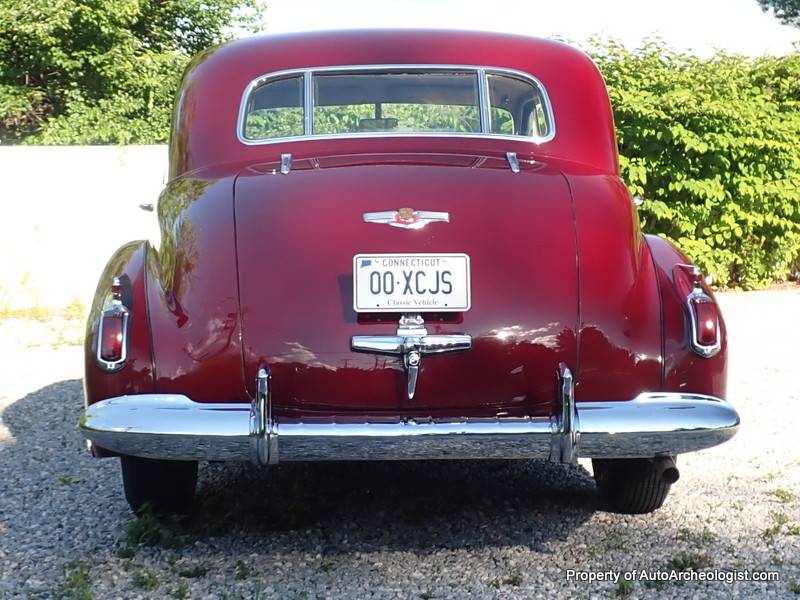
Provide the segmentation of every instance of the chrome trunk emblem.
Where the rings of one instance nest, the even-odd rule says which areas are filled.
[[[424,320],[420,314],[410,313],[402,316],[395,336],[352,336],[351,341],[352,350],[356,352],[401,356],[407,375],[407,394],[408,400],[412,400],[415,394],[419,372],[423,355],[470,350],[472,344],[471,335],[455,334],[439,334],[429,335],[424,325]]]
[[[411,208],[406,207],[393,211],[387,211],[367,213],[363,213],[363,222],[372,223],[386,224],[390,226],[408,229],[420,229],[432,222],[449,222],[449,213],[445,212],[423,211],[418,211]]]

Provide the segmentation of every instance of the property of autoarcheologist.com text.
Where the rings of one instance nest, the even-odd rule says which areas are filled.
[[[676,570],[670,570],[636,569],[623,571],[613,570],[585,570],[567,569],[565,573],[567,582],[575,581],[591,583],[598,582],[610,582],[616,584],[621,581],[662,582],[691,582],[695,581],[710,582],[716,581],[731,584],[737,582],[770,582],[780,580],[779,571],[740,570],[728,570],[710,569],[697,571],[693,570],[680,571]]]

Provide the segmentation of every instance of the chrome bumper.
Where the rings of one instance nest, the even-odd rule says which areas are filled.
[[[153,458],[191,460],[250,460],[263,465],[287,461],[504,458],[544,458],[569,464],[579,458],[630,458],[680,454],[714,446],[732,438],[739,426],[739,415],[727,401],[709,396],[674,393],[644,393],[629,401],[609,402],[574,402],[570,370],[561,368],[561,412],[554,417],[434,419],[377,419],[367,422],[321,419],[289,420],[272,418],[269,396],[269,374],[260,372],[257,399],[251,404],[201,404],[181,395],[155,394],[117,397],[93,404],[85,410],[78,424],[86,438],[96,445],[117,453]]]

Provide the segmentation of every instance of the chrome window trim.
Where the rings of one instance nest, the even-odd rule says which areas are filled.
[[[313,130],[313,83],[310,70],[303,73],[304,94],[303,98],[304,120],[304,136],[308,136],[312,134]],[[246,113],[240,116],[242,120],[238,130],[241,135],[244,132]],[[254,92],[258,86],[255,86],[250,93]]]
[[[244,145],[252,146],[311,140],[324,140],[348,138],[364,138],[451,137],[503,140],[530,143],[537,145],[551,141],[556,136],[556,125],[551,103],[546,89],[539,79],[529,73],[511,68],[469,65],[421,64],[370,64],[366,65],[343,65],[288,69],[265,73],[254,79],[246,86],[241,99],[236,125],[237,140]],[[381,71],[407,71],[431,72],[442,71],[461,71],[474,72],[478,78],[478,97],[481,126],[481,132],[375,132],[328,134],[313,134],[313,75],[319,73],[339,73]],[[304,91],[303,105],[304,113],[304,134],[300,136],[288,136],[255,140],[249,139],[244,136],[247,107],[252,95],[257,88],[271,80],[302,75]],[[540,137],[517,135],[494,134],[490,132],[488,82],[488,74],[508,75],[528,81],[537,88],[542,97],[549,126],[548,136]]]
[[[486,70],[482,68],[477,69],[478,81],[478,95],[480,118],[481,134],[491,133],[491,126],[489,105],[488,82],[487,84]]]

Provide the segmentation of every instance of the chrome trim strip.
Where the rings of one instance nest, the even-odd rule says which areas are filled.
[[[491,123],[490,119],[488,86],[486,74],[486,70],[483,68],[477,68],[478,87],[479,107],[481,129],[481,133],[487,134],[491,132]]]
[[[433,137],[455,137],[503,140],[530,143],[537,145],[551,141],[556,136],[556,125],[550,99],[546,89],[540,80],[529,73],[511,68],[468,65],[414,64],[370,64],[366,65],[351,65],[325,66],[282,70],[263,74],[249,82],[243,91],[236,123],[237,140],[244,145],[262,145],[311,140],[324,140],[349,138]],[[475,71],[479,76],[479,97],[482,129],[481,133],[431,132],[375,132],[336,134],[313,134],[313,74],[318,73],[376,71]],[[251,140],[244,137],[247,108],[252,93],[261,85],[270,80],[294,75],[302,75],[304,88],[305,134],[301,136],[293,136],[260,140]],[[543,137],[491,134],[488,124],[489,110],[487,85],[487,74],[497,74],[514,76],[528,81],[537,87],[542,97],[549,126],[548,135]],[[484,110],[486,114],[486,123],[484,123]]]
[[[303,95],[304,118],[304,135],[309,136],[313,134],[313,85],[311,73],[310,71],[305,71],[303,75],[304,97]],[[242,127],[244,127],[244,120],[242,123]],[[254,87],[252,91],[256,90]]]
[[[520,167],[516,152],[506,152],[506,158],[512,173],[520,173]]]
[[[258,458],[262,465],[279,461],[348,460],[457,459],[466,458],[551,458],[553,433],[559,426],[555,417],[431,419],[419,420],[396,417],[390,422],[356,422],[334,419],[306,421],[276,419],[272,426],[268,456]],[[108,399],[89,406],[82,414],[79,424],[84,436],[97,446],[119,453],[153,458],[191,460],[250,460],[253,456],[253,438],[260,435],[253,431],[250,404],[199,404],[182,395],[146,394]],[[575,404],[575,415],[580,417],[580,438],[573,455],[588,458],[630,458],[680,454],[714,446],[731,438],[738,429],[740,421],[736,411],[728,402],[711,396],[659,392],[641,394],[633,400],[612,402],[579,402]],[[267,427],[267,421],[255,414],[255,420]]]
[[[290,174],[291,169],[292,159],[292,155],[289,153],[281,154],[281,160],[280,173],[284,175]]]

